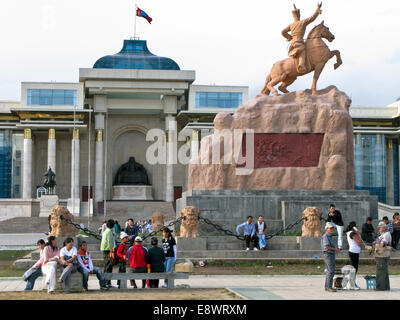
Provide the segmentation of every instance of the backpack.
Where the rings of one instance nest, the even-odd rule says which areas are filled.
[[[113,265],[118,265],[119,263],[119,256],[117,254],[117,248],[113,248],[111,252],[110,253],[110,257]]]

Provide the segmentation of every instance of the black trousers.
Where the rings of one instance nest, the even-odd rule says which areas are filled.
[[[159,279],[151,279],[150,278],[149,283],[150,288],[158,288],[159,286]]]
[[[112,273],[113,269],[113,266],[112,261],[110,255],[110,251],[103,251],[104,268],[103,272],[106,273]],[[109,285],[111,284],[111,280],[107,280],[107,285]]]
[[[359,260],[359,255],[358,253],[348,252],[350,260],[350,264],[356,269],[356,273],[358,272]]]
[[[395,230],[394,228],[392,235],[392,247],[395,249],[397,249],[397,246],[399,242],[400,238],[400,230]]]
[[[121,273],[126,273],[126,262],[124,261],[120,261],[119,264],[119,268],[118,272]],[[118,280],[117,283],[118,284],[118,288],[120,288],[120,280]]]
[[[247,248],[250,248],[250,242],[252,241],[254,245],[255,248],[257,248],[258,244],[258,240],[255,234],[252,238],[250,235],[245,235],[246,245]]]
[[[131,268],[131,273],[147,273],[147,268],[145,267],[141,268]],[[146,279],[143,279],[142,282],[142,288],[145,288],[146,284]],[[135,289],[136,287],[136,285],[135,280],[132,280],[131,283],[133,282],[134,284]]]

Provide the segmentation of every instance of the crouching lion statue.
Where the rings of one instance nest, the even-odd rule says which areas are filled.
[[[302,237],[321,237],[322,235],[321,229],[322,227],[321,219],[322,215],[322,211],[317,207],[308,207],[303,211],[302,216],[304,220],[303,219],[302,233]]]
[[[51,232],[50,235],[58,237],[61,236],[74,236],[78,234],[79,230],[72,225],[69,224],[64,220],[59,217],[63,215],[63,218],[73,221],[73,216],[66,207],[56,205],[58,206],[53,207],[51,212],[50,219],[49,223],[51,228]]]
[[[160,229],[164,226],[166,218],[165,217],[165,216],[160,213],[156,213],[158,212],[152,214],[154,215],[151,216],[152,230],[155,231]]]
[[[193,238],[195,238],[199,236],[200,221],[199,220],[200,212],[198,208],[193,206],[186,206],[181,212],[181,218],[180,237]]]

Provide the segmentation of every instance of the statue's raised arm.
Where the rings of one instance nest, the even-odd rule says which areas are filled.
[[[322,14],[321,5],[322,7],[322,3],[323,2],[319,3],[317,8],[313,15],[311,17],[304,19],[304,23],[307,25],[314,21],[318,16],[320,14]]]

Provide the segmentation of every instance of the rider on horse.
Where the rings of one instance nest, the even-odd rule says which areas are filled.
[[[315,20],[319,14],[322,14],[321,5],[322,7],[322,1],[318,6],[314,14],[310,17],[306,19],[300,20],[300,11],[294,4],[294,9],[292,12],[294,19],[294,23],[291,24],[282,31],[282,35],[288,40],[286,41],[291,41],[288,54],[295,60],[298,73],[307,73],[306,54],[304,39],[304,37],[307,25]],[[290,30],[291,34],[288,33]]]

